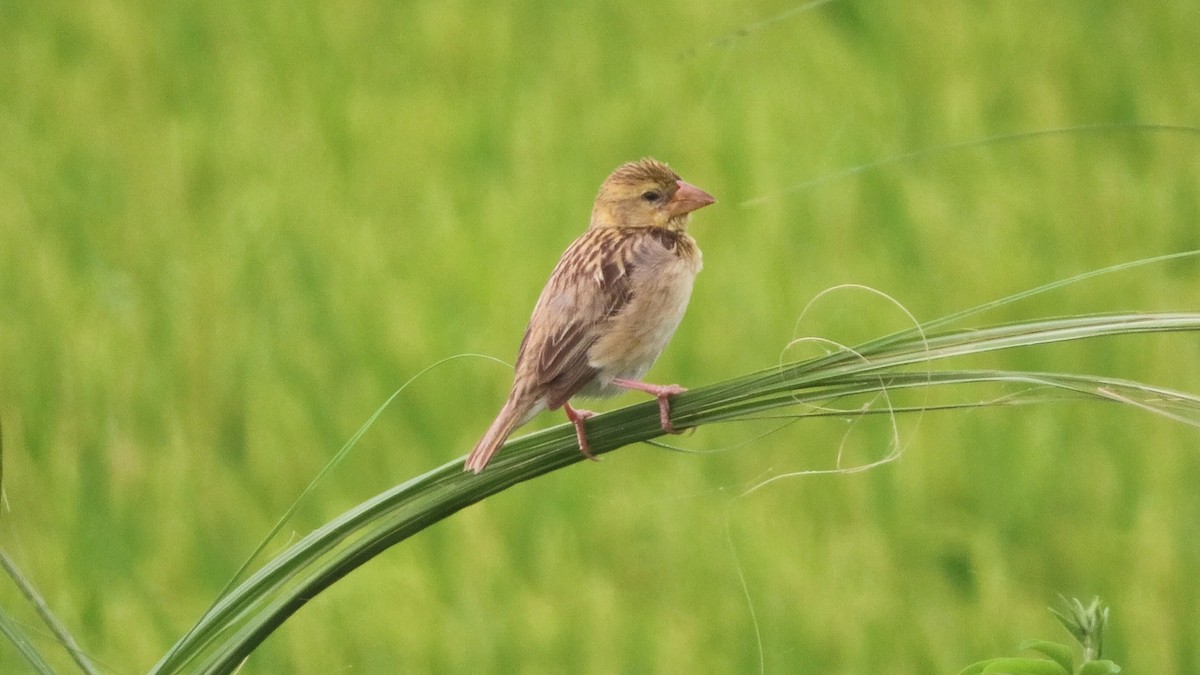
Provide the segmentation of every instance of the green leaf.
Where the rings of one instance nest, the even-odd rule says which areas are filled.
[[[1074,672],[1074,653],[1070,646],[1049,641],[1039,640],[1030,640],[1021,644],[1020,648],[1023,650],[1030,650],[1039,652],[1051,659],[1069,673]]]
[[[1082,665],[1077,674],[1078,675],[1112,675],[1121,671],[1121,667],[1109,660],[1097,660],[1095,661],[1090,661]]]
[[[1072,675],[1070,671],[1063,669],[1057,662],[1040,659],[1024,658],[1001,658],[992,660],[988,666],[983,670],[981,675]]]
[[[1049,610],[1072,635],[1083,648],[1085,662],[1101,656],[1104,630],[1107,624],[1109,609],[1101,604],[1099,597],[1094,597],[1087,607],[1078,599],[1060,596],[1067,611],[1061,612],[1051,607]]]
[[[991,660],[985,660],[987,661],[982,661],[972,664],[960,671],[957,675],[980,675],[991,662]]]

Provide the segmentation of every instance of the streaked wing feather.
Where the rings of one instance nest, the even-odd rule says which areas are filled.
[[[629,238],[614,230],[594,230],[588,232],[570,247],[554,271],[535,309],[531,324],[546,327],[535,335],[527,334],[518,357],[518,367],[529,358],[534,367],[533,380],[545,393],[549,409],[558,408],[587,385],[596,376],[596,369],[589,364],[588,352],[599,336],[599,328],[604,321],[621,311],[633,297],[629,278],[633,270]]]

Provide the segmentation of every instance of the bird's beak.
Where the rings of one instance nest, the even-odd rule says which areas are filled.
[[[716,202],[714,197],[702,190],[682,180],[677,180],[677,190],[668,203],[668,210],[672,217],[678,217],[689,213],[693,211]]]

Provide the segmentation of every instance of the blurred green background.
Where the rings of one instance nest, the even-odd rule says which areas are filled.
[[[0,540],[82,644],[110,673],[144,671],[189,627],[304,485],[385,398],[430,362],[465,351],[512,359],[533,302],[560,251],[584,228],[597,185],[618,163],[653,154],[720,199],[691,228],[707,256],[688,317],[649,379],[696,386],[772,365],[795,334],[855,342],[910,325],[892,304],[864,293],[837,292],[796,322],[809,299],[834,284],[863,283],[889,293],[923,321],[1088,269],[1200,246],[1200,133],[1109,128],[949,149],[845,177],[844,170],[908,153],[998,135],[1081,125],[1200,124],[1200,20],[1195,3],[830,3],[806,13],[790,2],[619,2],[585,6],[548,2],[101,2],[0,4],[0,399],[5,465]],[[885,418],[810,420],[753,441],[771,425],[708,427],[673,441],[701,455],[636,446],[527,484],[457,515],[365,566],[305,607],[251,658],[242,672],[754,672],[820,673],[951,673],[977,659],[1013,653],[1024,638],[1066,639],[1045,609],[1059,593],[1103,596],[1114,608],[1108,653],[1133,673],[1200,673],[1200,437],[1196,430],[1120,406],[1064,403],[900,418],[902,460],[863,474],[791,478],[739,497],[751,484],[787,472],[868,462],[888,454],[891,426]],[[490,360],[461,359],[439,368],[404,392],[299,513],[270,552],[378,491],[467,452],[501,404],[512,374]],[[1145,336],[980,358],[987,367],[1056,369],[1123,376],[1197,392],[1200,355],[1194,336]],[[987,315],[987,322],[1098,311],[1200,308],[1200,267],[1193,261],[1154,266],[1072,287]],[[0,604],[24,622],[56,664],[72,669],[9,583],[0,580]],[[8,643],[0,645],[0,672],[23,670]],[[597,409],[644,400],[631,394]]]

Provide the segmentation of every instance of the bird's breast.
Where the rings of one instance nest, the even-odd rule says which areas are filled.
[[[701,253],[692,238],[683,232],[654,233],[649,233],[632,250],[630,261],[631,298],[626,306],[618,313],[606,320],[599,338],[588,353],[589,363],[599,371],[597,375],[598,394],[607,393],[608,383],[614,378],[640,379],[651,366],[673,336],[685,312],[692,292],[694,280],[702,265]]]

